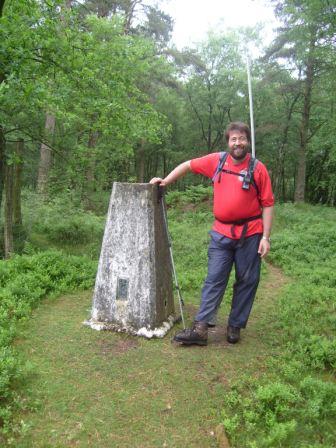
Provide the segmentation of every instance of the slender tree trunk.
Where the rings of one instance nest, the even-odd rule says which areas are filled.
[[[4,3],[5,5],[5,0],[0,0],[0,17],[2,17],[3,13]]]
[[[125,11],[124,34],[129,34],[131,27],[132,21],[134,17],[135,8],[137,4],[138,4],[142,1],[140,0],[127,0],[125,3],[124,11]]]
[[[87,166],[85,172],[86,184],[83,189],[83,199],[86,208],[91,209],[93,204],[92,205],[91,195],[95,189],[95,177],[96,159],[94,151],[96,147],[98,139],[98,132],[90,130],[88,142],[87,146],[88,148],[87,156],[88,158]]]
[[[6,144],[2,126],[0,126],[0,212],[1,214],[1,209],[3,193],[4,188],[5,170],[5,150]]]
[[[310,41],[307,65],[307,72],[305,81],[304,98],[304,103],[302,115],[300,134],[301,134],[300,145],[298,153],[298,162],[296,184],[294,199],[295,203],[304,202],[305,198],[306,172],[306,156],[308,141],[308,133],[310,118],[311,102],[311,98],[314,76],[314,52],[316,39],[315,32],[312,32],[312,36]]]
[[[5,258],[8,259],[13,252],[13,178],[14,170],[13,165],[5,165],[5,198],[4,221],[4,240]]]
[[[5,168],[5,150],[6,144],[5,137],[2,125],[0,123],[0,218],[1,216],[1,211],[3,192],[4,188]],[[2,17],[5,0],[0,0],[0,17]],[[5,79],[5,74],[2,72],[0,72],[0,86]]]
[[[208,122],[207,141],[207,143],[208,153],[212,151],[212,129],[213,111],[213,107],[211,101],[211,84],[209,78],[207,81],[207,87],[209,98],[208,109],[209,113]]]
[[[49,172],[51,167],[52,158],[52,154],[50,149],[48,145],[42,142],[40,150],[40,158],[38,174],[37,188],[39,193],[45,195],[47,192]],[[55,128],[55,115],[48,113],[46,114],[45,129],[45,138],[51,139],[54,134]]]
[[[93,131],[90,131],[88,143],[88,156],[89,160],[88,165],[86,172],[86,178],[88,186],[89,191],[93,193],[95,186],[95,174],[96,160],[95,155],[93,150],[94,150],[97,144],[98,137],[98,133]]]
[[[17,142],[16,149],[16,154],[19,162],[14,165],[13,196],[13,222],[15,226],[22,225],[21,199],[21,188],[22,170],[22,166],[23,162],[22,159],[23,155],[24,143],[23,139],[21,139]]]
[[[167,166],[167,158],[165,153],[163,153],[163,173],[164,177],[166,177],[168,173]],[[157,165],[156,167],[155,174],[157,170]]]
[[[274,189],[275,196],[285,201],[285,193],[284,188],[285,180],[284,182],[285,172],[284,166],[285,158],[286,148],[288,141],[288,134],[291,120],[294,107],[300,95],[301,94],[297,94],[291,103],[287,115],[286,120],[286,124],[284,130],[281,144],[279,149],[278,158],[275,174]]]
[[[208,131],[208,135],[207,142],[208,152],[211,152],[213,148],[212,141],[212,120],[213,108],[211,104],[209,104],[209,116]]]
[[[137,152],[137,182],[142,183],[144,182],[145,166],[145,155],[144,140],[141,140]]]

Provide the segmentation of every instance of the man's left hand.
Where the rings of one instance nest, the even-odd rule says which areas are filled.
[[[258,250],[258,252],[262,258],[266,257],[270,250],[270,241],[265,239],[261,239]]]

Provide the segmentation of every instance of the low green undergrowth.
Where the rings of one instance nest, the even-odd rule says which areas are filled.
[[[12,342],[16,334],[16,326],[18,322],[28,318],[35,307],[46,297],[53,298],[65,292],[88,288],[92,286],[95,278],[96,262],[84,257],[69,256],[59,251],[47,251],[31,255],[17,256],[7,261],[0,261],[0,421],[3,433],[7,431],[13,407],[19,404],[14,390],[15,382],[21,378],[23,371],[23,366],[20,361],[15,350],[12,346]]]
[[[252,383],[248,378],[239,381],[225,399],[226,409],[223,413],[223,423],[234,447],[246,447],[253,448],[272,447],[333,448],[336,443],[336,432],[333,424],[336,418],[336,386],[335,382],[336,356],[335,271],[336,213],[333,209],[315,206],[286,204],[276,207],[276,222],[270,256],[271,262],[281,267],[293,280],[285,288],[274,313],[274,328],[281,328],[282,340],[273,342],[283,346],[282,357],[269,360],[269,377],[261,377]]]
[[[202,201],[206,201],[212,198],[212,186],[205,186],[200,184],[196,186],[192,186],[188,188],[183,192],[175,190],[168,193],[166,197],[166,201],[168,206],[178,205],[193,204],[197,204],[199,205]]]
[[[336,260],[334,253],[336,238],[336,211],[329,208],[286,204],[277,206],[270,261],[283,269],[292,280],[285,288],[278,303],[274,305],[273,315],[274,329],[274,336],[268,334],[262,342],[276,348],[275,353],[282,352],[281,356],[269,357],[264,371],[257,375],[251,375],[242,357],[241,363],[244,367],[221,395],[220,402],[223,408],[221,419],[233,448],[293,447],[300,448],[331,448],[336,446],[336,435],[333,423],[336,417],[336,388],[334,377],[336,362],[335,328],[336,322],[334,293]],[[11,345],[16,332],[16,322],[26,319],[37,304],[45,297],[55,297],[65,291],[88,288],[93,285],[97,261],[92,261],[98,253],[105,219],[89,214],[77,207],[73,209],[62,200],[55,200],[48,204],[39,203],[35,209],[26,210],[26,229],[30,239],[24,250],[30,254],[0,263],[0,418],[3,424],[3,434],[7,431],[12,409],[19,404],[13,388],[22,375],[24,369]],[[199,302],[200,289],[205,275],[209,229],[212,221],[209,188],[200,186],[181,193],[172,192],[167,195],[169,210],[169,226],[173,239],[174,258],[180,285],[188,303],[197,306]],[[64,251],[49,251],[34,253],[37,247],[46,249],[52,244],[69,252],[86,254],[80,257],[65,255]]]
[[[72,203],[70,198],[63,196],[59,198],[55,198],[47,202],[43,202],[39,196],[29,193],[25,204],[24,219],[28,234],[34,233],[42,235],[52,243],[71,245],[87,244],[93,240],[100,240],[102,236],[104,227],[105,216],[99,217],[90,212],[86,212],[78,205]],[[34,207],[29,207],[29,203],[34,203]]]

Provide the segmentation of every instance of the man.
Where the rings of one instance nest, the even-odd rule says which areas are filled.
[[[229,151],[223,164],[222,153],[214,153],[179,164],[165,179],[154,178],[149,182],[167,186],[191,171],[196,174],[201,174],[212,179],[214,188],[214,205],[213,209],[215,220],[210,234],[211,238],[208,251],[208,273],[203,287],[200,307],[192,327],[175,334],[174,340],[186,344],[206,345],[208,337],[208,326],[212,321],[222,300],[233,264],[235,268],[236,281],[233,288],[233,295],[227,330],[227,339],[229,343],[237,343],[240,338],[240,329],[246,327],[260,278],[261,259],[269,253],[274,200],[270,178],[266,168],[259,160],[254,164],[249,153],[250,143],[250,129],[245,123],[235,122],[228,125],[225,136]]]

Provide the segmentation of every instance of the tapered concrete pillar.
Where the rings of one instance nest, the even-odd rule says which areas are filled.
[[[156,336],[161,337],[168,331],[176,319],[174,308],[172,280],[172,272],[162,204],[158,195],[158,187],[150,184],[114,183],[111,196],[95,286],[91,319],[88,323],[94,329],[109,329],[117,331],[123,331],[148,337]]]

